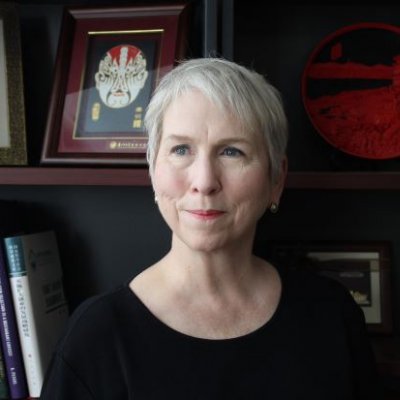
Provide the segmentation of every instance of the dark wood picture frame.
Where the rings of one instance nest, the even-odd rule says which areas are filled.
[[[305,269],[337,280],[347,287],[355,300],[359,305],[364,313],[368,331],[372,333],[381,333],[388,334],[392,333],[393,327],[390,281],[391,261],[391,247],[390,242],[380,241],[374,242],[370,241],[360,242],[334,242],[326,241],[306,242],[278,241],[271,244],[272,251],[271,256],[278,264],[291,269]]]
[[[14,3],[6,3],[0,3],[0,165],[23,165],[27,164],[27,153],[26,138],[24,97],[22,63],[21,44],[18,12]]]
[[[188,3],[180,3],[175,5],[110,7],[91,8],[83,7],[65,9],[56,63],[54,82],[41,159],[41,164],[111,164],[142,165],[146,163],[147,138],[143,126],[143,117],[152,93],[162,76],[172,69],[176,62],[185,55],[188,12]]]

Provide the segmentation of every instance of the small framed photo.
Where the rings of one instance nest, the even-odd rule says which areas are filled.
[[[390,280],[390,242],[275,242],[272,246],[272,258],[282,266],[294,269],[307,269],[319,274],[327,276],[338,281],[348,288],[354,299],[364,312],[366,323],[369,331],[376,333],[392,333],[392,314]]]
[[[71,8],[65,10],[56,64],[53,90],[50,105],[41,162],[45,163],[104,164],[144,164],[146,160],[147,140],[143,125],[143,117],[151,96],[161,77],[172,69],[177,60],[184,56],[186,46],[188,7],[185,3],[180,5],[107,7],[95,8]]]
[[[20,36],[19,27],[19,20],[16,6],[12,3],[0,3],[0,165],[27,165],[26,133],[25,126],[25,111],[23,89],[23,79]]]

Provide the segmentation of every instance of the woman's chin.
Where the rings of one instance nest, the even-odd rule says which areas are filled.
[[[243,244],[243,240],[235,240],[225,235],[215,235],[198,234],[196,235],[187,235],[179,240],[191,251],[198,252],[211,253],[225,250],[232,251],[233,248],[235,248],[241,244]]]

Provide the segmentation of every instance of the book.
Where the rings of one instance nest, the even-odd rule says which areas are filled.
[[[8,266],[8,270],[10,283],[21,346],[27,381],[29,396],[39,399],[45,373],[48,367],[57,342],[66,324],[68,317],[68,308],[63,289],[62,272],[55,231],[46,231],[9,237],[4,238]]]
[[[19,337],[15,315],[14,307],[8,275],[8,269],[2,245],[0,243],[0,336],[3,354],[5,373],[8,381],[9,389],[9,397],[12,399],[19,399],[28,397],[28,393]]]
[[[0,241],[0,337],[5,374],[7,380],[9,397],[11,399],[19,399],[28,397],[28,392],[24,367],[22,357],[21,348],[15,315],[14,306],[11,292],[5,253],[2,243]],[[18,202],[1,200],[0,203],[0,238],[21,231],[24,208]]]
[[[0,347],[0,399],[9,399],[9,395],[7,377],[5,371],[5,367],[2,349]]]

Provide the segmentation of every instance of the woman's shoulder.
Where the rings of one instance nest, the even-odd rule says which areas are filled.
[[[342,283],[335,279],[325,276],[313,271],[297,269],[281,269],[279,270],[283,283],[283,289],[292,297],[297,300],[303,299],[314,302],[319,302],[323,303],[328,301],[330,302],[343,303],[354,303],[353,297],[350,293],[349,289],[345,287]]]
[[[129,293],[130,290],[128,285],[122,285],[104,293],[90,297],[84,301],[74,310],[69,319],[63,335],[57,347],[58,352],[66,353],[70,348],[74,349],[92,344],[100,343],[104,340],[110,340],[112,333],[116,328],[119,318],[115,315],[124,311],[128,305]]]
[[[314,315],[321,321],[326,319],[332,321],[342,321],[346,327],[355,327],[358,329],[364,329],[365,319],[364,314],[361,308],[354,299],[349,289],[337,280],[330,277],[324,276],[312,271],[296,270],[285,270],[281,272],[284,303],[286,309],[291,311],[295,310],[298,315]]]
[[[125,350],[123,341],[125,337],[133,338],[130,334],[123,331],[134,321],[140,318],[130,317],[138,308],[127,284],[100,295],[93,296],[83,302],[74,311],[69,319],[66,329],[55,350],[52,361],[49,367],[44,388],[44,398],[48,399],[53,398],[56,393],[63,399],[72,398],[86,399],[98,397],[92,394],[98,391],[103,392],[104,386],[108,390],[120,389],[123,374],[118,372],[121,349]],[[112,398],[106,394],[104,398]]]
[[[104,312],[107,316],[107,311],[109,312],[115,305],[125,300],[126,296],[126,292],[129,291],[129,286],[126,284],[122,284],[108,291],[90,297],[83,301],[73,312],[71,316],[70,320],[76,322],[83,318],[95,318],[99,316],[104,316]]]

